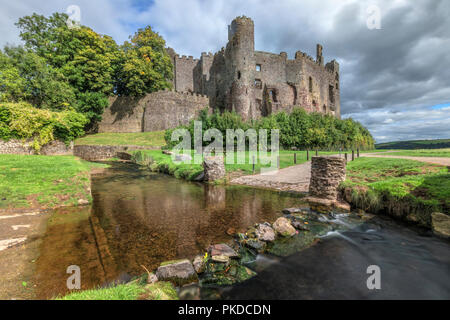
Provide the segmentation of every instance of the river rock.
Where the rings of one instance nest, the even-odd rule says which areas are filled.
[[[442,213],[441,213],[436,212],[431,214],[432,220],[432,225],[433,233],[438,236],[443,238],[450,239],[450,216]]]
[[[298,230],[304,231],[308,231],[311,229],[306,225],[304,224],[306,223],[299,221],[292,221],[291,223],[294,228]]]
[[[193,266],[198,275],[204,272],[205,270],[205,263],[203,257],[204,256],[199,255],[195,257],[193,261]]]
[[[257,238],[262,241],[265,241],[270,242],[275,240],[275,233],[272,227],[269,226],[265,224],[259,224],[257,228],[255,233]]]
[[[208,249],[210,256],[219,256],[223,255],[232,258],[237,258],[238,256],[238,254],[232,248],[225,244],[218,244],[214,245],[211,245]]]
[[[190,155],[186,154],[176,154],[175,157],[175,161],[178,162],[188,162],[192,161],[192,157]]]
[[[255,239],[249,239],[244,242],[245,245],[258,251],[258,252],[262,252],[264,251],[266,247],[266,243],[262,241]]]
[[[79,199],[78,201],[78,205],[83,206],[89,205],[89,201],[88,201],[84,199]]]
[[[222,156],[218,156],[214,157],[205,157],[203,162],[204,174],[204,180],[207,181],[213,181],[224,178],[226,173],[225,169],[224,160]]]
[[[150,273],[148,276],[147,281],[148,284],[152,284],[153,283],[158,282],[158,278],[154,273]]]
[[[230,260],[230,257],[225,255],[212,255],[212,261],[216,262],[221,263],[229,264]]]
[[[160,267],[157,269],[156,274],[157,278],[162,281],[167,280],[184,280],[188,281],[189,280],[193,280],[197,278],[197,275],[190,261],[186,259],[182,260],[172,261],[162,263]]]
[[[297,214],[304,213],[304,209],[298,208],[287,208],[282,210],[282,213],[286,215],[292,215]]]
[[[277,219],[273,226],[276,232],[282,236],[288,237],[292,236],[296,234],[296,230],[295,229],[291,224],[289,220],[283,217]]]

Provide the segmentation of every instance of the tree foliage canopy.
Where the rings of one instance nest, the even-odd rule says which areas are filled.
[[[149,27],[137,31],[135,35],[122,45],[118,45],[110,36],[98,34],[88,27],[69,28],[67,25],[68,15],[64,13],[55,13],[48,17],[36,14],[20,18],[16,24],[20,31],[20,36],[24,43],[24,47],[6,47],[0,53],[0,102],[27,102],[38,108],[59,111],[67,110],[72,108],[89,118],[86,129],[95,128],[95,124],[100,121],[104,109],[108,104],[108,96],[115,94],[136,96],[171,87],[172,64],[166,52],[164,39]]]
[[[297,108],[290,114],[281,112],[256,120],[245,122],[239,115],[234,112],[226,112],[222,114],[216,113],[209,115],[207,110],[202,111],[197,121],[201,121],[203,133],[208,129],[215,128],[221,132],[224,140],[223,143],[224,148],[226,144],[226,129],[241,129],[245,131],[249,129],[254,129],[259,136],[259,129],[264,129],[268,130],[268,144],[271,140],[270,129],[276,129],[280,130],[279,141],[281,148],[288,149],[294,148],[299,149],[343,150],[360,148],[363,149],[374,149],[374,140],[369,131],[359,123],[350,118],[343,120],[338,119],[330,115],[325,115],[318,113],[308,113],[303,109]],[[172,147],[179,143],[176,141],[171,141],[172,132],[177,129],[187,129],[191,135],[192,144],[194,140],[194,120],[187,126],[180,126],[175,129],[166,130],[165,137],[167,145]],[[208,145],[210,142],[203,141],[203,145]]]

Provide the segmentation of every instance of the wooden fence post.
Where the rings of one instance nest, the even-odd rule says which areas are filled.
[[[253,169],[253,173],[255,173],[255,156],[254,155],[252,156],[253,160],[253,164],[252,165]]]
[[[294,153],[294,164],[297,164],[297,153]]]
[[[309,150],[307,150],[307,161],[309,161]]]

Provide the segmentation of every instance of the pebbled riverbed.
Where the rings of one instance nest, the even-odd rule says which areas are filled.
[[[145,273],[143,266],[150,270],[154,269],[163,261],[182,258],[192,258],[198,254],[203,254],[209,245],[231,240],[230,234],[244,231],[257,222],[274,221],[281,216],[281,209],[303,205],[297,195],[237,186],[211,186],[179,180],[169,176],[151,173],[133,165],[118,163],[93,178],[92,191],[94,202],[92,207],[58,209],[50,216],[45,234],[40,237],[39,257],[34,263],[35,292],[38,298],[49,298],[66,293],[67,266],[80,265],[82,290],[129,280],[133,277]],[[301,233],[295,237],[298,242],[280,242],[271,247],[273,252],[294,253],[284,258],[268,254],[260,255],[248,266],[258,273],[254,278],[228,288],[208,287],[201,291],[202,298],[241,299],[419,299],[450,299],[450,248],[449,243],[385,218],[376,218],[364,223],[345,216],[330,221],[331,232],[325,232],[319,243],[297,254],[294,249],[303,246]],[[368,276],[366,270],[369,265],[378,265],[381,269],[381,290],[368,290],[366,284]]]

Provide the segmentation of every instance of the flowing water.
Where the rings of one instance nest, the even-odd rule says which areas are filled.
[[[131,277],[145,273],[144,265],[149,270],[156,269],[162,261],[183,258],[191,258],[198,254],[203,254],[209,245],[230,240],[229,234],[245,230],[256,222],[275,221],[283,208],[299,206],[301,202],[296,195],[235,186],[213,186],[187,182],[165,175],[151,173],[131,164],[115,164],[100,175],[94,176],[92,183],[93,207],[56,210],[50,219],[40,250],[41,254],[35,265],[38,298],[49,298],[66,293],[67,267],[71,265],[81,266],[81,288],[86,289],[121,281],[128,281]],[[332,231],[322,237],[320,243],[286,258],[280,258],[268,255],[258,255],[253,267],[259,274],[250,280],[230,288],[220,289],[216,298],[231,299],[325,299],[356,298],[360,299],[397,298],[450,298],[450,256],[449,243],[421,233],[386,219],[377,218],[363,224],[353,224],[351,220],[338,216],[328,221],[337,227],[333,230],[346,229],[350,231]],[[381,269],[381,290],[368,290],[366,284],[368,276],[366,272],[368,265],[378,265]],[[209,298],[207,290],[202,292],[203,298]]]
[[[421,230],[415,230],[383,217],[376,217],[368,222],[344,232],[332,231],[316,245],[283,259],[268,257],[261,259],[266,267],[255,277],[242,284],[222,290],[222,299],[450,299],[450,243],[436,238]],[[367,281],[372,274],[367,274],[367,267],[375,265],[380,268],[380,279],[381,289],[368,290]]]
[[[143,265],[149,270],[156,269],[162,261],[184,258],[192,258],[198,254],[204,254],[209,245],[228,241],[232,238],[228,234],[242,231],[257,222],[275,221],[283,208],[295,206],[300,203],[299,198],[291,194],[261,190],[238,186],[216,186],[187,182],[165,175],[152,173],[130,164],[121,164],[117,163],[100,175],[94,176],[92,182],[92,192],[94,200],[92,208],[69,208],[56,210],[49,220],[47,230],[40,250],[41,254],[36,263],[37,292],[39,298],[49,298],[67,292],[66,281],[69,276],[66,272],[67,266],[76,265],[81,269],[81,283],[83,289],[105,285],[114,281],[127,281],[132,277],[146,272]]]

